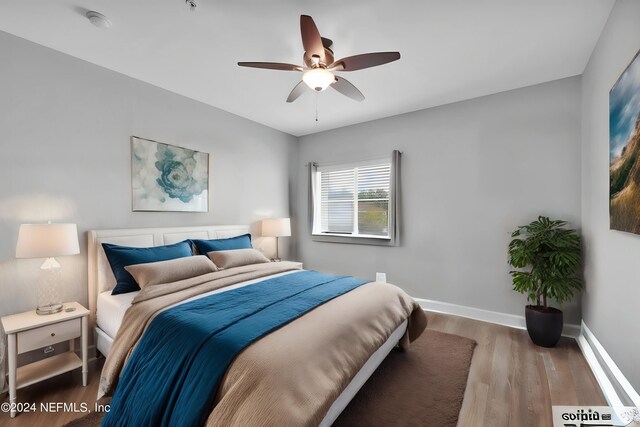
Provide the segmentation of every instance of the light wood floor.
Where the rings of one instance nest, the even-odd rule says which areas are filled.
[[[563,338],[556,348],[546,349],[533,345],[524,331],[449,315],[427,313],[429,320],[428,328],[474,339],[477,343],[458,425],[462,427],[473,426],[489,426],[538,427],[551,426],[551,405],[607,405],[594,377],[574,340]],[[80,387],[81,377],[79,372],[68,373],[18,391],[18,402],[70,402],[85,403],[91,407],[97,393],[99,375],[102,364],[99,360],[90,365],[90,384],[86,387]],[[0,426],[56,427],[84,414],[81,413],[43,413],[39,411],[35,413],[23,413],[12,419],[5,413],[0,412]],[[1,403],[8,401],[5,395],[0,398]]]
[[[523,427],[528,426],[535,427],[552,426],[552,405],[591,405],[608,406],[605,399],[575,340],[563,337],[557,347],[548,349],[536,346],[531,342],[526,331],[449,315],[427,313],[429,328],[474,339],[477,343],[458,424],[459,427],[485,426],[498,427],[504,426]]]

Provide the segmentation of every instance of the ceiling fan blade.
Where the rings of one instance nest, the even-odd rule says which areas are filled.
[[[378,52],[374,53],[362,54],[344,58],[336,61],[327,68],[331,69],[335,68],[339,71],[351,71],[363,69],[380,65],[395,61],[400,59],[400,52]]]
[[[293,89],[290,93],[286,101],[288,103],[294,102],[297,98],[301,96],[306,90],[307,85],[302,81],[300,81]]]
[[[291,71],[303,71],[303,68],[300,66],[284,63],[262,62],[238,62],[238,66],[257,68],[276,70]]]
[[[357,101],[363,101],[365,98],[363,94],[351,83],[347,80],[341,77],[336,76],[336,80],[331,85],[335,90],[348,97]]]
[[[310,56],[317,55],[322,63],[326,62],[324,48],[320,34],[316,25],[311,17],[307,15],[301,15],[300,19],[301,33],[303,46],[306,52]]]
[[[321,39],[322,43],[325,48],[330,49],[333,44],[333,41],[330,39],[323,37],[321,37]]]

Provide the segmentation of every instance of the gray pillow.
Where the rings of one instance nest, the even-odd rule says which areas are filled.
[[[223,269],[247,265],[270,262],[270,260],[263,255],[259,250],[253,249],[236,249],[234,250],[212,251],[207,254],[219,269]]]
[[[142,289],[147,286],[173,282],[213,272],[218,271],[217,267],[210,259],[203,255],[198,255],[163,261],[130,265],[125,267]]]

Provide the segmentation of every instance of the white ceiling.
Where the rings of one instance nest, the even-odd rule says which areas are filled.
[[[614,0],[323,0],[198,0],[197,10],[191,14],[182,0],[30,0],[0,2],[0,29],[40,44],[228,111],[285,132],[298,136],[526,86],[582,73],[613,5]],[[269,61],[302,64],[302,48],[299,31],[299,14],[311,14],[323,36],[333,39],[336,58],[367,52],[398,50],[403,55],[399,61],[379,67],[342,74],[362,91],[366,98],[361,104],[330,90],[318,94],[319,122],[315,122],[315,94],[310,91],[290,105],[284,100],[301,77],[301,73],[241,68],[235,64],[239,61]],[[104,13],[114,24],[107,32],[93,27],[83,16],[88,9]]]

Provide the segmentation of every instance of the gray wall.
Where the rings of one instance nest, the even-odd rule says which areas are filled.
[[[189,99],[0,32],[0,143],[3,155],[0,192],[0,315],[33,309],[39,260],[15,260],[14,253],[19,223],[49,220],[77,222],[80,234],[82,255],[60,258],[65,277],[64,299],[86,303],[86,229],[99,228],[249,223],[264,217],[292,215],[295,237],[290,240],[291,249],[307,267],[373,279],[376,271],[386,272],[390,282],[400,285],[413,296],[520,315],[527,299],[512,291],[505,257],[510,230],[543,214],[567,219],[578,228],[583,223],[587,240],[588,290],[584,297],[585,320],[638,388],[639,375],[628,354],[639,347],[638,335],[632,328],[632,302],[639,299],[634,282],[640,275],[632,260],[640,246],[640,237],[608,231],[607,193],[608,189],[608,90],[639,46],[640,32],[632,22],[640,4],[620,1],[587,69],[584,79],[576,77],[303,137],[296,143],[296,138]],[[393,248],[311,242],[308,231],[306,162],[350,161],[390,154],[392,149],[403,150],[403,229],[401,246]],[[211,201],[209,214],[131,212],[129,135],[178,144],[211,153]],[[579,300],[564,306],[567,323],[578,323],[580,318]],[[583,162],[581,169],[580,106],[583,117]],[[616,342],[621,327],[628,340]],[[628,322],[608,322],[625,315]],[[582,169],[582,216],[580,191]]]
[[[78,223],[82,255],[59,258],[65,279],[64,300],[76,300],[87,305],[86,230],[94,228],[112,228],[250,223],[264,217],[289,216],[289,196],[288,192],[290,156],[295,152],[296,138],[253,122],[10,35],[0,32],[0,139],[2,162],[0,171],[0,315],[33,309],[36,303],[37,272],[42,260],[14,259],[19,223],[45,221]],[[144,213],[131,211],[130,164],[130,134],[187,147],[210,153],[210,213]]]
[[[609,92],[613,85],[640,48],[640,26],[637,21],[640,16],[640,2],[633,0],[623,1],[617,0],[583,76],[582,87],[582,205],[583,227],[586,245],[586,291],[583,295],[583,313],[584,321],[604,347],[636,390],[640,390],[640,367],[637,362],[640,349],[640,339],[638,315],[640,300],[640,236],[617,231],[609,230]]]
[[[294,211],[297,218],[298,254],[305,267],[373,279],[376,271],[387,273],[387,280],[402,287],[413,296],[523,316],[526,297],[512,291],[506,253],[511,230],[544,214],[569,220],[575,228],[580,226],[580,76],[549,83],[302,137],[299,143],[297,170],[298,188]],[[403,221],[401,247],[381,247],[315,242],[310,239],[307,221],[307,184],[305,164],[310,161],[322,162],[350,161],[390,154],[394,148],[404,152],[402,162]],[[565,322],[580,323],[579,297],[565,305]]]

